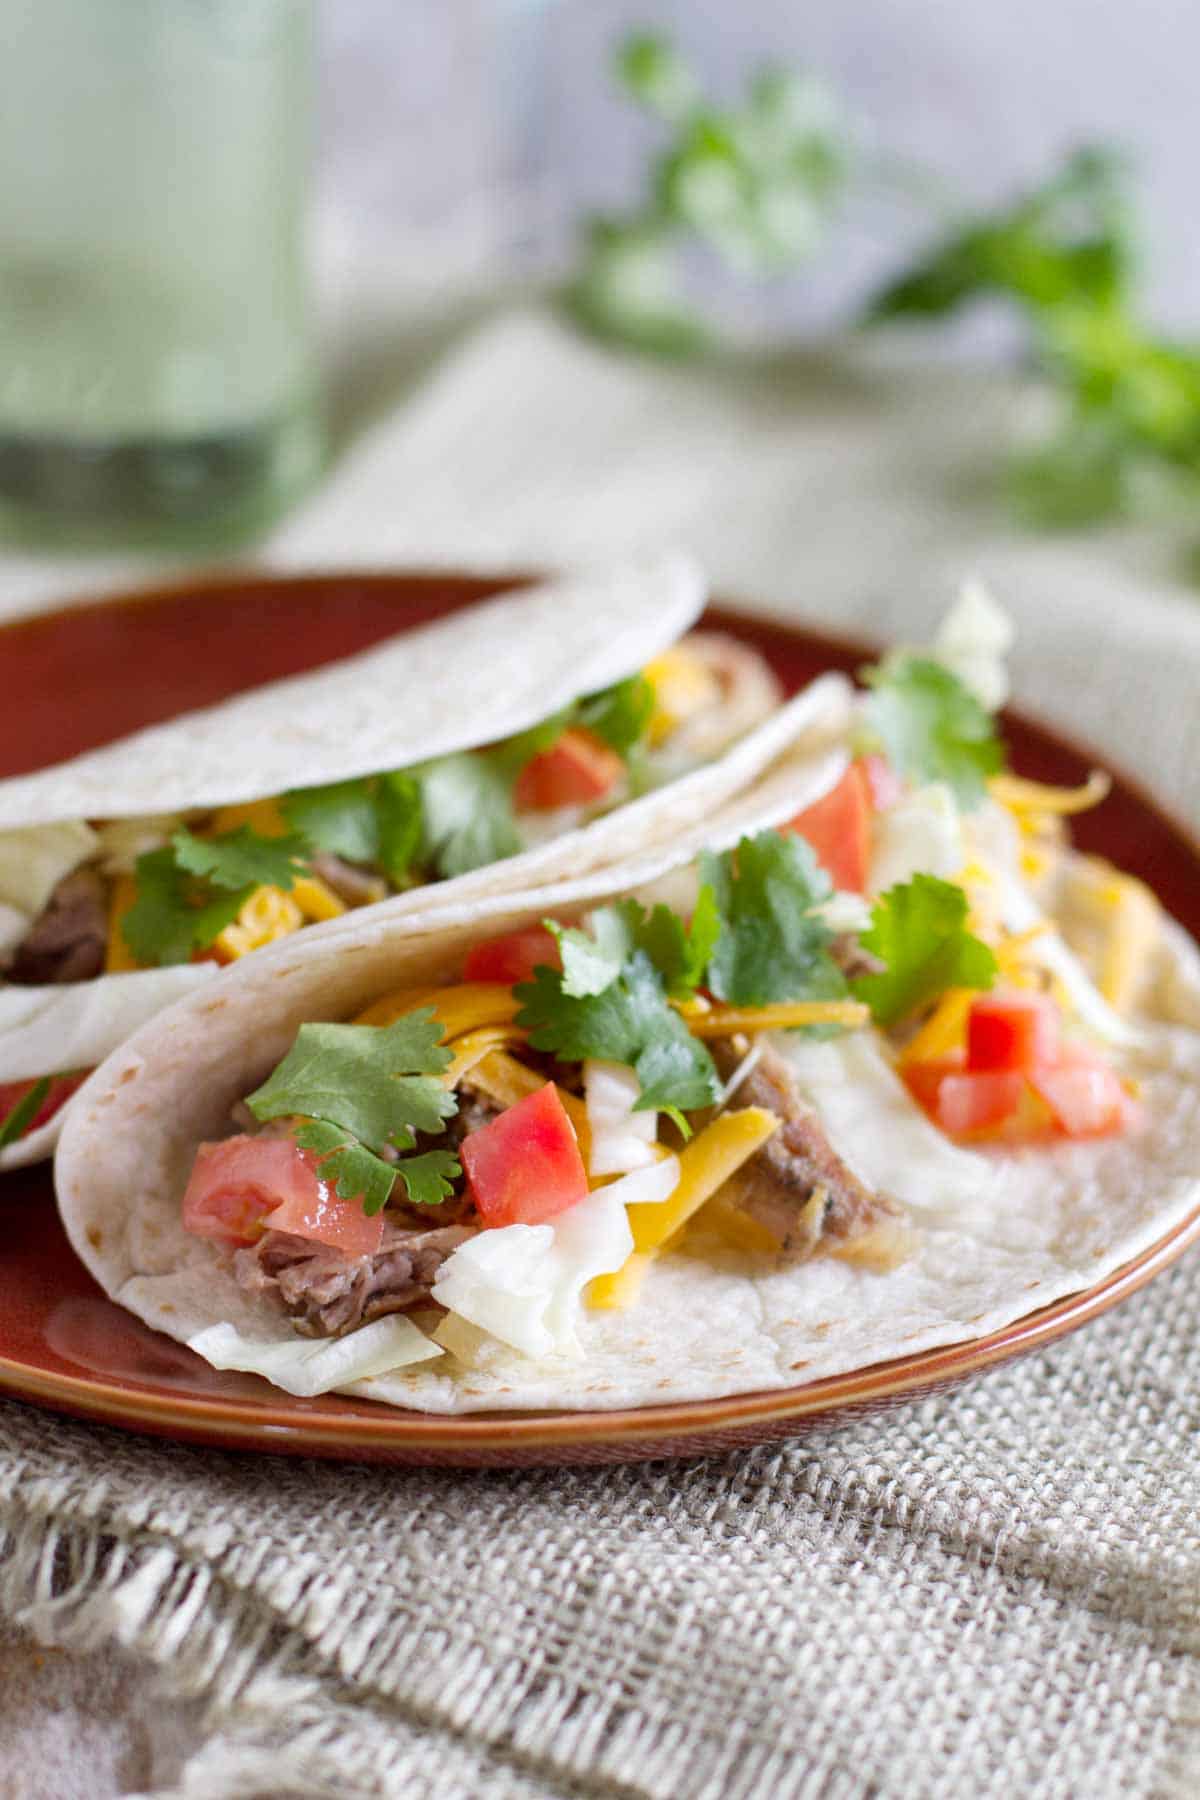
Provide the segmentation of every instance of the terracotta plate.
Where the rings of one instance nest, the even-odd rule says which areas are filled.
[[[107,1300],[74,1257],[57,1222],[48,1164],[0,1178],[4,1254],[0,1336],[0,1390],[45,1407],[153,1434],[220,1447],[404,1464],[501,1465],[622,1460],[709,1452],[786,1436],[928,1393],[1048,1343],[1112,1306],[1178,1257],[1200,1233],[1200,1210],[1104,1283],[1036,1313],[987,1339],[944,1348],[800,1387],[722,1399],[614,1412],[431,1417],[338,1397],[293,1400],[255,1377],[217,1373],[175,1342],[153,1333]],[[1,630],[0,774],[22,772],[272,677],[299,671],[491,593],[506,582],[438,575],[358,575],[284,580],[237,579],[116,601],[19,623]],[[1121,781],[1104,807],[1080,821],[1078,840],[1146,878],[1185,926],[1200,934],[1200,852],[1140,792]],[[790,692],[826,667],[852,669],[868,654],[863,648],[766,621],[712,614],[712,622],[734,630],[768,655]],[[1015,716],[1007,723],[1015,764],[1027,775],[1064,784],[1079,781],[1096,759]]]

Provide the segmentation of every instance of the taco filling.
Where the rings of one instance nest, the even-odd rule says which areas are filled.
[[[302,929],[401,893],[479,870],[573,830],[706,762],[763,720],[780,698],[775,679],[757,653],[718,633],[693,633],[634,674],[504,741],[400,769],[233,805],[154,816],[68,821],[0,833],[0,986],[68,987],[106,975],[226,964]],[[3,1144],[46,1123],[79,1084],[63,1074],[0,1085],[0,1118],[9,1130]]]
[[[417,1315],[406,1356],[470,1355],[479,1333],[536,1360],[578,1354],[586,1313],[636,1307],[648,1270],[661,1255],[741,1256],[782,1268],[825,1257],[884,1272],[911,1254],[918,1227],[894,1191],[908,1144],[918,1144],[928,1181],[959,1178],[958,1146],[992,1157],[1052,1155],[1057,1145],[1136,1132],[1140,1107],[1124,1054],[1137,1035],[1124,1017],[1157,920],[1139,886],[1100,865],[1074,864],[1073,880],[1096,883],[1096,981],[1049,914],[1069,812],[1102,797],[1103,782],[1066,792],[1008,776],[989,706],[944,663],[904,653],[869,671],[855,757],[833,789],[780,828],[757,833],[640,893],[474,943],[455,983],[385,995],[350,1024],[304,1023],[279,1066],[235,1107],[236,1136],[199,1146],[182,1203],[185,1229],[218,1245],[243,1293],[268,1303],[301,1337],[340,1338],[393,1315]],[[222,1367],[236,1354],[216,1326],[193,1342]]]

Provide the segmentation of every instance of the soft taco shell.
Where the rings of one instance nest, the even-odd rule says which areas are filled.
[[[918,1113],[865,1034],[793,1048],[799,1071],[840,1148],[862,1176],[905,1201],[919,1230],[910,1260],[882,1275],[826,1258],[786,1268],[692,1237],[683,1251],[659,1258],[632,1310],[585,1315],[583,1358],[537,1364],[488,1339],[466,1366],[448,1357],[354,1385],[350,1390],[399,1406],[444,1413],[527,1408],[610,1408],[790,1386],[941,1345],[977,1338],[1110,1274],[1200,1205],[1200,956],[1190,938],[1173,925],[1164,935],[1153,975],[1140,1067],[1146,1124],[1135,1137],[991,1156],[950,1145]],[[717,848],[786,817],[827,788],[841,764],[835,753],[782,767],[747,795],[673,844],[601,877],[405,915],[379,908],[368,918],[259,954],[147,1027],[100,1069],[78,1097],[59,1148],[56,1176],[62,1214],[73,1246],[108,1293],[146,1322],[183,1342],[221,1320],[265,1344],[291,1340],[291,1326],[239,1290],[217,1252],[181,1229],[180,1200],[197,1143],[227,1133],[230,1107],[278,1062],[304,1019],[346,1019],[390,988],[453,978],[471,941],[545,916],[581,911],[617,890],[637,889],[679,870],[702,845]]]

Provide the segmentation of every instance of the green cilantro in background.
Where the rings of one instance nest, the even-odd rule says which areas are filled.
[[[297,1142],[320,1153],[322,1173],[334,1180],[342,1198],[362,1198],[365,1212],[379,1212],[399,1177],[412,1204],[434,1204],[450,1192],[450,1182],[462,1171],[450,1151],[435,1150],[389,1162],[382,1153],[388,1149],[413,1150],[418,1132],[439,1133],[458,1108],[457,1097],[437,1079],[451,1060],[451,1052],[441,1046],[442,1029],[430,1007],[406,1015],[387,1027],[322,1024],[302,1024],[292,1048],[263,1085],[247,1098],[247,1105],[259,1121],[296,1116],[305,1121],[296,1132]]]
[[[373,782],[368,778],[346,780],[324,786],[293,791],[284,796],[280,807],[288,824],[320,852],[334,855],[355,863],[373,863],[378,857],[379,835]]]
[[[991,715],[956,675],[934,659],[901,652],[860,673],[872,691],[864,703],[865,742],[882,749],[896,770],[916,785],[939,781],[949,785],[960,805],[968,811],[980,803],[986,794],[986,778],[1004,767],[1004,750]]]
[[[513,814],[512,777],[488,752],[460,752],[421,765],[407,772],[419,787],[423,816],[420,861],[440,876],[451,878],[516,854],[523,847]]]
[[[586,697],[579,702],[575,710],[578,723],[592,731],[621,756],[627,756],[644,738],[655,707],[655,692],[652,683],[639,672],[598,693]]]
[[[0,1151],[14,1143],[22,1137],[49,1093],[51,1082],[51,1077],[42,1077],[16,1102],[0,1125]]]
[[[882,972],[860,976],[851,985],[854,996],[870,1006],[875,1023],[887,1028],[903,1021],[950,988],[990,989],[998,969],[993,951],[967,929],[968,901],[963,889],[927,874],[917,874],[912,880],[889,889],[873,906],[871,927],[861,935],[861,946],[886,964]]]
[[[616,76],[627,96],[671,132],[667,144],[651,164],[644,201],[627,215],[592,218],[586,225],[581,266],[566,295],[576,317],[595,333],[662,354],[688,354],[710,342],[709,330],[685,298],[681,261],[688,247],[698,243],[740,274],[771,275],[794,267],[815,251],[847,184],[850,158],[847,128],[828,90],[818,82],[778,68],[765,68],[752,80],[740,105],[720,108],[705,99],[695,72],[664,36],[642,32],[627,39],[616,55]]]
[[[177,830],[170,842],[180,870],[204,879],[220,889],[237,890],[262,885],[275,886],[287,892],[307,866],[308,846],[305,837],[296,833],[278,837],[264,837],[248,826],[243,826],[233,832],[209,838],[198,838],[185,828]]]
[[[210,946],[222,930],[233,922],[258,885],[254,882],[232,892],[223,891],[180,868],[172,845],[138,856],[135,866],[136,900],[120,924],[125,941],[138,962],[147,966],[162,966],[189,961],[194,951]]]
[[[740,841],[735,851],[718,857],[707,853],[700,858],[702,879],[712,889],[720,930],[708,967],[708,986],[719,999],[738,1005],[760,1005],[778,1001],[842,998],[846,991],[845,977],[829,951],[834,936],[814,909],[831,896],[831,883],[808,844],[799,837],[768,831]]]
[[[690,925],[668,906],[659,903],[650,914],[635,899],[624,900],[590,913],[586,930],[563,927],[549,919],[544,922],[558,940],[562,963],[562,987],[565,994],[576,998],[599,993],[617,978],[625,962],[636,949],[644,952],[659,975],[670,998],[687,999],[701,983],[720,930],[714,895],[708,886],[701,887]]]

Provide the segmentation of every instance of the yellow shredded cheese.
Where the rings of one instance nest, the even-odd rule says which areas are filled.
[[[956,988],[945,991],[933,1012],[905,1047],[899,1059],[902,1066],[940,1059],[960,1048],[964,1040],[968,1012],[975,995],[975,990]]]
[[[452,1043],[453,1059],[440,1078],[447,1089],[456,1086],[463,1076],[472,1071],[482,1060],[493,1052],[524,1042],[527,1034],[520,1028],[510,1023],[481,1027],[465,1033]]]
[[[1009,774],[994,775],[988,782],[988,789],[993,799],[1015,813],[1026,813],[1068,816],[1090,809],[1104,800],[1111,789],[1111,778],[1102,770],[1092,770],[1084,784],[1076,788],[1066,788],[1042,784]]]
[[[464,983],[447,986],[401,989],[379,999],[357,1017],[355,1023],[386,1026],[408,1012],[432,1006],[444,1029],[444,1039],[450,1041],[477,1027],[512,1022],[521,1006],[510,986],[498,983]]]
[[[1104,996],[1118,1012],[1127,1012],[1134,1001],[1142,972],[1156,940],[1159,928],[1159,908],[1153,893],[1138,879],[1114,872],[1099,897],[1111,916],[1102,956],[1099,985]]]
[[[686,647],[676,646],[648,664],[643,673],[654,689],[655,705],[647,730],[648,741],[653,746],[661,743],[682,724],[705,708],[717,704],[721,695],[719,680],[707,663]]]
[[[277,799],[268,798],[250,802],[238,803],[219,808],[214,813],[208,829],[212,835],[222,835],[236,830],[242,826],[248,826],[261,836],[274,837],[286,835],[289,829]]]
[[[298,877],[294,882],[290,893],[307,921],[321,922],[343,915],[347,910],[345,902],[320,878],[311,875]]]
[[[303,914],[291,895],[274,886],[264,885],[255,889],[241,909],[235,921],[220,932],[214,941],[214,948],[221,960],[232,961],[300,929],[304,922]]]
[[[817,1024],[835,1024],[851,1027],[864,1026],[870,1019],[870,1007],[858,1002],[843,1000],[785,1002],[745,1007],[714,1005],[701,1013],[679,1008],[692,1034],[702,1039],[722,1037],[738,1032],[754,1032],[788,1029]]]
[[[135,970],[140,966],[124,937],[122,928],[124,919],[135,903],[137,890],[135,878],[129,874],[122,874],[112,882],[110,890],[105,972],[125,972]]]
[[[637,1298],[651,1264],[652,1256],[634,1251],[618,1271],[593,1278],[588,1287],[586,1299],[590,1308],[601,1310],[622,1310],[628,1308]]]
[[[716,1229],[725,1240],[738,1249],[773,1255],[778,1253],[779,1241],[767,1228],[736,1205],[724,1193],[718,1192],[711,1197],[700,1210],[693,1222],[695,1226],[710,1226]]]

